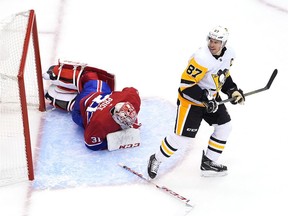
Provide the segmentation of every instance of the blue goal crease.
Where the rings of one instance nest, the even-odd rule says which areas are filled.
[[[139,120],[142,124],[140,129],[141,137],[141,145],[138,147],[113,151],[92,151],[86,148],[83,142],[83,130],[74,123],[71,118],[71,114],[56,110],[45,113],[42,135],[38,157],[36,162],[35,177],[33,184],[33,189],[58,189],[81,186],[90,186],[115,185],[128,183],[132,183],[139,180],[135,176],[121,168],[118,164],[123,163],[143,174],[146,175],[146,169],[149,156],[158,150],[162,139],[169,133],[173,131],[175,118],[176,107],[168,101],[157,98],[147,98],[142,100],[141,109],[139,113]],[[181,157],[181,153],[176,155],[167,163],[161,168],[162,172],[171,168]]]

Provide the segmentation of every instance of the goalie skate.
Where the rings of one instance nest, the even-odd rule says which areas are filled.
[[[204,177],[212,177],[223,176],[227,175],[227,167],[221,164],[219,164],[211,160],[207,157],[205,155],[204,150],[203,152],[201,166],[200,168],[202,173],[200,174]]]

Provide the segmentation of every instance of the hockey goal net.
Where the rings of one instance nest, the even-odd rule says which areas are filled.
[[[39,47],[35,13],[33,9],[32,10],[14,14],[4,19],[0,20],[0,109],[0,119],[1,123],[0,132],[0,186],[9,184],[25,180],[34,180],[30,130],[29,126],[32,124],[31,120],[33,113],[45,110],[45,105]]]

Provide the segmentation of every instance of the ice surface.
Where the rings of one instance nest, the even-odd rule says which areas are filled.
[[[175,106],[180,76],[191,54],[201,45],[205,44],[205,38],[208,30],[215,25],[221,24],[227,26],[230,32],[230,38],[228,42],[236,51],[236,58],[230,72],[238,85],[245,92],[263,87],[267,82],[273,70],[277,68],[279,72],[270,90],[247,98],[245,106],[227,106],[232,117],[233,129],[226,148],[220,160],[228,166],[229,172],[228,176],[221,178],[200,178],[199,167],[202,149],[206,147],[212,130],[206,124],[202,124],[194,143],[188,148],[183,158],[175,156],[175,164],[169,163],[161,171],[159,178],[154,181],[160,185],[164,185],[184,196],[192,199],[196,204],[192,212],[172,197],[119,169],[113,168],[113,175],[104,187],[102,175],[103,169],[99,175],[82,170],[87,168],[83,164],[89,157],[89,164],[98,159],[98,153],[87,151],[81,141],[81,133],[71,121],[69,115],[53,111],[44,115],[45,126],[42,143],[35,147],[36,179],[33,184],[26,183],[0,188],[0,214],[5,216],[98,215],[104,216],[129,215],[201,216],[276,215],[287,215],[286,198],[288,191],[288,178],[285,171],[287,152],[287,129],[286,125],[288,121],[286,96],[288,75],[287,56],[288,45],[286,41],[288,37],[287,20],[287,0],[270,0],[260,1],[242,0],[237,1],[221,0],[217,1],[167,0],[148,0],[144,1],[122,0],[93,1],[83,0],[52,0],[47,2],[32,0],[1,0],[1,18],[22,10],[35,9],[37,17],[43,71],[59,59],[86,62],[92,65],[106,70],[116,75],[116,89],[120,90],[126,86],[137,86],[142,98],[159,97],[161,103],[171,102],[167,108]],[[120,153],[114,152],[101,152],[103,161],[112,155],[111,159],[113,166],[123,155],[123,160],[131,165],[135,162],[135,169],[142,171],[149,152],[159,147],[159,143],[154,141],[170,131],[174,116],[172,109],[167,111],[167,116],[159,110],[144,100],[143,109],[155,118],[160,112],[162,120],[153,121],[147,116],[142,116],[144,123],[150,121],[151,125],[143,125],[146,145]],[[61,124],[75,131],[76,142],[68,143],[71,137],[62,138],[62,132],[52,120],[46,119],[50,114],[62,119]],[[92,178],[103,183],[92,187]],[[60,147],[66,150],[63,158],[59,156]],[[39,136],[38,128],[34,128],[34,139]],[[81,162],[75,165],[75,158],[68,158],[69,153]],[[116,177],[125,175],[125,179],[117,179],[121,184],[116,183]],[[46,127],[55,133],[47,133]],[[156,133],[148,137],[148,131]],[[57,142],[49,144],[52,138]],[[279,5],[274,7],[269,4]]]
[[[72,121],[71,114],[61,111],[53,109],[46,112],[44,118],[41,143],[36,163],[35,178],[33,185],[33,189],[61,189],[80,186],[92,186],[115,185],[134,182],[139,179],[119,167],[117,163],[123,163],[147,176],[147,161],[150,155],[157,151],[161,141],[166,135],[167,131],[173,130],[175,116],[176,106],[167,101],[160,98],[147,98],[142,100],[141,111],[139,114],[139,120],[142,124],[141,131],[141,145],[138,147],[113,151],[92,151],[86,148],[83,141],[83,129],[79,127]],[[183,154],[184,150],[182,150],[161,169],[163,173],[171,168]],[[159,130],[159,122],[166,123],[161,126],[161,130]],[[160,171],[159,176],[162,176]]]

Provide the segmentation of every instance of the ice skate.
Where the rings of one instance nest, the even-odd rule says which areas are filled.
[[[203,151],[201,167],[200,168],[202,173],[200,174],[205,177],[223,176],[227,175],[227,167],[221,164],[219,164],[211,160],[207,157],[205,155],[204,151]]]
[[[153,154],[152,156],[151,154],[148,164],[148,174],[151,179],[154,179],[157,175],[158,170],[161,163],[162,162],[157,161],[156,156],[155,158],[155,154]]]

